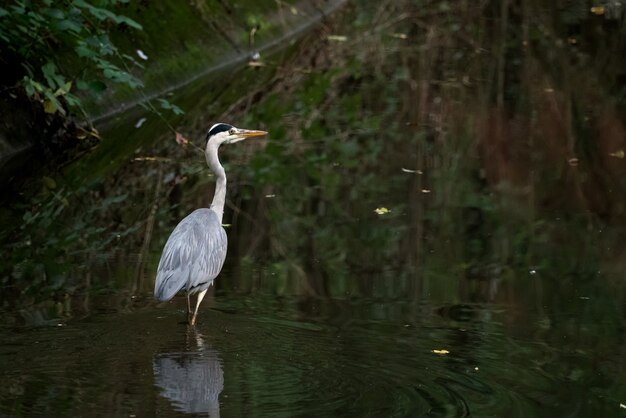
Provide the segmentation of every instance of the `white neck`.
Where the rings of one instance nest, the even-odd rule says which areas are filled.
[[[220,222],[222,221],[226,194],[226,183],[227,183],[225,171],[218,158],[218,152],[219,144],[209,141],[205,152],[206,160],[209,167],[212,170],[216,177],[216,184],[214,196],[210,208],[212,210],[217,214]]]

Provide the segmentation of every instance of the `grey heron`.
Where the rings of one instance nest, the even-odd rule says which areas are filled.
[[[190,325],[195,325],[199,306],[207,291],[221,271],[227,252],[227,235],[222,225],[222,221],[226,192],[226,178],[225,171],[218,158],[218,150],[221,144],[232,144],[253,137],[265,136],[268,132],[257,130],[240,129],[226,123],[217,123],[210,128],[206,136],[205,155],[208,166],[216,176],[216,184],[214,196],[210,208],[197,209],[180,221],[169,237],[164,247],[158,267],[154,295],[160,301],[168,301],[181,290],[186,290],[187,298],[187,314]],[[190,294],[198,293],[195,309],[191,316]]]

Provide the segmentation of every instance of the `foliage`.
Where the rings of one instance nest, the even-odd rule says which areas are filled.
[[[137,231],[137,225],[125,226],[123,222],[114,223],[107,217],[128,199],[128,194],[100,197],[84,188],[72,192],[62,188],[57,190],[56,181],[45,176],[42,180],[42,192],[27,205],[19,205],[14,209],[23,213],[18,230],[7,228],[0,234],[0,238],[6,247],[2,250],[5,255],[4,262],[0,264],[0,282],[3,286],[18,283],[22,286],[22,292],[42,297],[68,286],[68,276],[62,273],[76,256],[83,258],[108,251],[115,246],[120,239]],[[83,210],[80,206],[89,202],[88,208]]]
[[[141,30],[142,26],[134,20],[111,11],[128,0],[114,0],[100,1],[99,6],[80,0],[65,2],[16,0],[11,4],[0,7],[0,46],[14,55],[17,62],[12,64],[18,71],[14,80],[2,79],[3,85],[18,82],[32,99],[42,102],[46,113],[66,113],[67,107],[81,110],[81,103],[76,91],[84,91],[100,95],[106,88],[106,81],[126,85],[132,88],[142,87],[142,82],[132,74],[130,67],[142,67],[134,58],[121,52],[110,39],[109,32],[113,27]]]

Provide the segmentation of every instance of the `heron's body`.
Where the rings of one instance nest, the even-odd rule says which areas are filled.
[[[183,288],[187,293],[188,314],[191,314],[189,296],[194,293],[199,293],[193,315],[188,319],[191,325],[195,324],[198,308],[207,290],[211,286],[221,270],[225,260],[227,251],[227,236],[222,224],[222,220],[226,191],[226,177],[224,169],[218,158],[219,145],[234,143],[250,137],[264,136],[267,132],[239,129],[227,124],[219,123],[212,126],[207,134],[205,152],[207,164],[216,176],[216,185],[214,197],[210,208],[197,209],[182,220],[172,232],[165,245],[157,271],[155,286],[155,298],[161,301],[168,301]]]
[[[155,297],[161,301],[168,301],[179,291],[184,289],[189,294],[200,292],[209,288],[221,270],[226,257],[227,249],[227,236],[216,213],[207,207],[196,210],[183,219],[172,232],[164,248],[158,268],[155,291]]]

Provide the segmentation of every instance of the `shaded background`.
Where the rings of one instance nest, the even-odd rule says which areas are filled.
[[[221,4],[230,20],[219,21],[214,37],[224,44],[217,59],[201,61],[207,44],[200,42],[184,70],[154,83],[148,96],[163,93],[186,113],[167,122],[131,103],[137,98],[110,95],[93,104],[92,116],[103,138],[99,146],[72,164],[30,178],[30,193],[20,195],[9,183],[2,207],[2,295],[0,365],[8,383],[0,388],[0,413],[12,416],[176,416],[183,413],[237,416],[373,415],[380,416],[617,416],[626,413],[624,242],[625,193],[625,27],[623,6],[614,3],[522,1],[404,1],[320,3],[314,8],[275,2],[267,22],[280,22],[281,12],[295,20],[271,25],[266,38],[251,45],[249,21],[238,20],[237,7]],[[151,299],[159,253],[178,219],[210,201],[213,184],[201,153],[175,143],[174,129],[201,146],[206,129],[218,121],[270,132],[269,140],[222,148],[221,157],[230,180],[226,214],[230,254],[194,330],[183,326],[185,297],[158,306]],[[147,25],[142,38],[126,40],[158,58],[156,36]],[[206,28],[206,4],[171,7],[196,13],[194,24]],[[134,19],[167,13],[155,5],[129,12]],[[260,48],[262,65],[249,65],[249,55]]]

